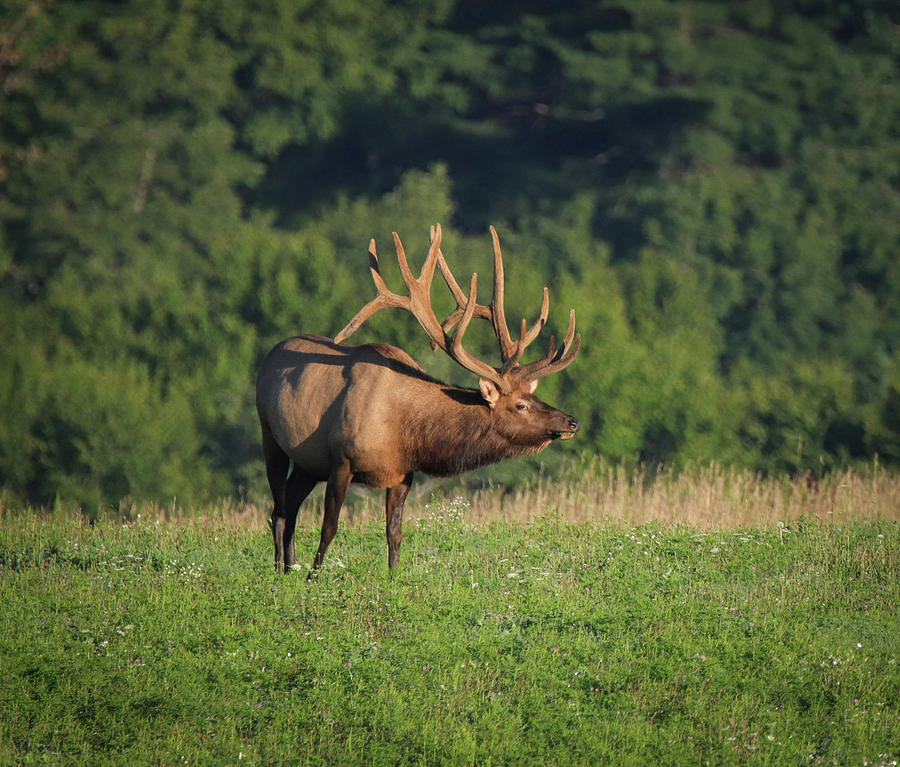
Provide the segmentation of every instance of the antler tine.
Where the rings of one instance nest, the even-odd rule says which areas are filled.
[[[510,391],[510,384],[502,372],[469,354],[462,345],[463,338],[474,315],[477,304],[477,273],[473,273],[470,286],[470,292],[451,345],[450,354],[455,361],[474,374],[492,381],[504,392]]]
[[[580,350],[581,340],[581,335],[579,332],[575,337],[573,345],[569,351],[557,361],[527,376],[526,380],[533,381],[560,371],[567,367],[574,359]],[[560,350],[561,353],[567,347],[563,347]]]
[[[505,276],[502,258],[502,254],[497,233],[494,227],[490,226],[494,255],[494,277],[493,294],[491,306],[492,323],[499,342],[504,363],[515,355],[518,346],[512,340],[508,328],[505,316],[504,300],[505,294]]]
[[[380,273],[380,268],[376,248],[375,240],[371,238],[369,246],[369,267],[377,292],[377,296],[365,305],[353,318],[334,338],[334,343],[341,343],[359,328],[368,318],[381,309],[389,307],[408,308],[409,299],[403,297],[393,293],[388,289]]]
[[[532,343],[542,330],[545,324],[549,314],[549,291],[546,286],[543,291],[541,312],[538,319],[530,331],[526,334],[524,320],[523,321],[522,339],[523,349]]]
[[[459,307],[463,307],[467,299],[456,280],[452,274],[444,258],[442,251],[438,247],[437,256],[437,260],[444,278],[453,295],[456,300]],[[441,235],[440,225],[430,227],[430,240],[433,246],[436,238],[440,243]]]
[[[397,233],[393,233],[402,275],[409,294],[408,308],[429,337],[433,349],[438,347],[447,352],[447,337],[435,315],[431,305],[430,291],[441,241],[441,228],[438,224],[435,229],[435,235],[418,279],[413,277],[406,258],[402,243]]]
[[[517,364],[528,345],[532,343],[543,327],[549,314],[549,302],[548,289],[544,288],[540,315],[534,326],[526,333],[524,323],[518,343],[513,341],[509,332],[505,314],[505,272],[499,238],[495,228],[490,226],[494,253],[494,288],[491,306],[477,304],[473,316],[490,320],[495,331],[500,346],[503,363],[500,370],[505,372]],[[445,333],[449,333],[459,321],[466,305],[467,298],[451,272],[441,252],[438,252],[438,261],[442,274],[457,303],[457,308],[450,313],[441,326]]]
[[[548,354],[540,360],[521,367],[518,372],[520,379],[528,381],[534,381],[561,370],[568,366],[574,359],[580,349],[581,339],[581,334],[575,334],[575,312],[573,308],[570,312],[569,326],[562,346],[557,350],[555,346],[555,339],[551,337]]]
[[[440,252],[441,234],[441,227],[438,223],[435,227],[431,227],[431,244],[418,278],[414,277],[409,267],[404,248],[398,234],[394,231],[393,236],[398,256],[398,261],[404,282],[409,289],[413,282],[419,289],[430,291],[432,281]]]
[[[531,330],[526,332],[527,324],[523,318],[522,328],[518,342],[513,342],[510,336],[505,316],[504,300],[505,296],[505,277],[499,238],[495,229],[492,225],[490,229],[493,244],[495,272],[493,301],[491,307],[493,324],[500,344],[503,359],[502,372],[512,369],[517,365],[527,347],[535,340],[545,324],[549,313],[549,290],[545,287],[543,291],[540,315]]]
[[[369,251],[369,267],[378,294],[358,312],[346,327],[334,337],[335,343],[341,343],[353,333],[370,317],[382,308],[402,308],[410,311],[429,336],[433,348],[439,347],[447,351],[446,336],[432,310],[430,304],[430,291],[440,246],[441,232],[439,224],[433,235],[431,247],[422,268],[419,278],[415,278],[410,270],[403,245],[397,233],[393,234],[400,270],[409,295],[401,296],[392,292],[387,286],[382,277],[374,239],[370,240]]]
[[[457,304],[457,308],[450,313],[442,324],[443,331],[448,334],[459,321],[464,311],[468,298],[461,288],[448,266],[441,250],[437,250],[437,262],[443,277]],[[476,303],[474,310],[474,317],[490,320],[492,316],[490,307]],[[432,243],[435,236],[435,227],[431,227]]]
[[[501,375],[505,375],[512,368],[517,365],[522,356],[527,345],[523,340],[525,338],[527,329],[527,321],[523,318],[521,325],[519,340],[516,344],[512,354],[509,358],[504,360],[501,366],[500,371]]]
[[[527,330],[527,321],[523,318],[521,327],[520,336],[513,354],[507,359],[505,359],[501,369],[503,373],[512,368],[518,363],[527,347],[533,342],[543,328],[549,313],[549,292],[547,287],[544,287],[541,311],[538,319],[535,323],[531,330]],[[551,337],[551,348],[554,342]]]

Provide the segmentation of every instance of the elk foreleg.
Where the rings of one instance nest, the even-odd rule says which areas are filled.
[[[402,540],[402,517],[404,505],[413,480],[413,473],[408,473],[401,484],[388,488],[386,492],[386,534],[388,546],[388,561],[389,569],[393,571],[398,562],[400,545]]]
[[[331,472],[327,482],[325,497],[323,521],[319,546],[313,562],[312,569],[308,576],[308,580],[312,579],[315,573],[322,564],[326,552],[337,530],[340,512],[352,477],[349,464],[345,462],[341,464]]]

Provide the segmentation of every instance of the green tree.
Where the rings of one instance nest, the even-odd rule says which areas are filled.
[[[896,4],[881,2],[740,2],[644,0],[521,4],[501,10],[470,0],[433,0],[429,3],[164,0],[0,0],[0,319],[8,340],[0,350],[0,484],[21,499],[48,503],[60,494],[94,505],[128,495],[198,497],[264,488],[253,402],[253,371],[271,344],[292,332],[335,333],[372,292],[364,249],[376,237],[389,283],[399,289],[390,232],[399,232],[414,263],[425,257],[429,224],[442,222],[448,257],[459,277],[478,270],[482,290],[489,290],[489,222],[499,229],[510,276],[508,314],[533,317],[544,284],[552,291],[548,333],[564,334],[568,307],[575,306],[585,345],[577,364],[541,384],[542,395],[579,415],[585,429],[566,449],[673,464],[713,458],[775,472],[818,470],[862,460],[900,461],[897,378],[900,331],[900,48]],[[385,311],[353,337],[401,344],[440,378],[471,384],[443,355],[433,355],[411,317]],[[478,354],[496,354],[489,327],[478,327],[470,340]],[[450,299],[436,288],[435,304],[448,309]]]

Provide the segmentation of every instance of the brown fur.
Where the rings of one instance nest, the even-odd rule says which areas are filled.
[[[386,516],[390,568],[397,564],[401,533],[402,508],[415,472],[444,476],[453,475],[521,454],[540,452],[555,438],[573,436],[579,422],[533,396],[533,383],[524,382],[511,393],[495,393],[491,403],[481,391],[445,385],[428,375],[403,350],[384,344],[345,346],[321,337],[300,335],[277,344],[262,364],[257,381],[257,404],[262,430],[267,474],[274,498],[273,529],[276,568],[288,570],[295,564],[293,533],[299,506],[319,480],[327,483],[322,535],[312,569],[318,568],[336,531],[340,509],[350,481],[387,489]]]

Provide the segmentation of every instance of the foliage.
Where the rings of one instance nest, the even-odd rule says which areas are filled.
[[[443,223],[448,256],[460,275],[489,266],[488,222],[498,226],[511,277],[510,314],[533,316],[543,283],[551,286],[551,329],[558,337],[573,305],[586,340],[579,361],[540,390],[584,422],[577,443],[582,452],[677,466],[710,458],[778,474],[826,471],[879,457],[886,465],[900,462],[900,118],[898,10],[887,2],[691,2],[521,3],[500,13],[472,0],[316,3],[101,0],[0,0],[0,318],[7,340],[0,348],[0,485],[24,502],[77,501],[92,507],[131,496],[165,499],[265,492],[252,395],[254,369],[274,341],[297,332],[334,335],[372,291],[363,254],[371,236],[390,255],[390,231],[399,231],[413,260],[425,253],[429,224]],[[433,355],[407,317],[379,315],[358,336],[398,343],[440,377],[471,383]]]

